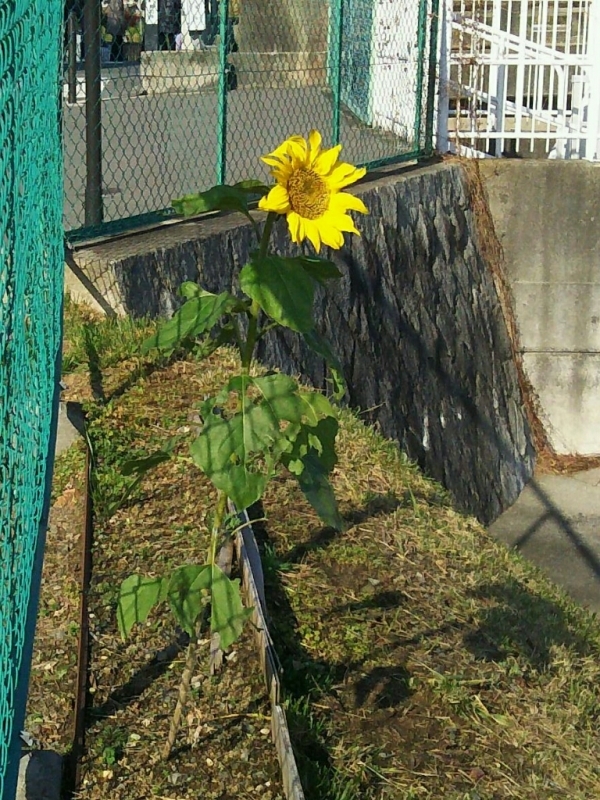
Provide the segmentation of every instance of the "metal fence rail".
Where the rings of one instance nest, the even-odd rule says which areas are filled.
[[[445,0],[442,27],[444,31],[440,72],[440,137],[442,150],[448,146],[465,155],[570,158],[597,160],[600,156],[600,0]]]
[[[64,44],[63,126],[65,195],[64,224],[70,238],[90,234],[92,226],[131,227],[144,215],[157,216],[176,196],[250,176],[266,178],[257,159],[294,132],[306,135],[312,126],[321,130],[325,142],[344,144],[344,157],[359,164],[374,165],[412,159],[431,152],[437,17],[437,0],[205,0],[163,0],[146,3],[144,12],[133,0],[123,0],[122,13],[115,18],[114,6],[99,6],[100,0],[75,0]]]
[[[62,12],[60,0],[1,0],[0,13],[0,798],[13,800],[20,754],[19,733],[23,724],[39,586],[47,504],[48,455],[52,437],[60,332],[63,250],[61,220],[62,191],[59,119],[60,31]]]

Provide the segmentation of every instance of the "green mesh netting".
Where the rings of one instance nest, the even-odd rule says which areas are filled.
[[[343,142],[345,160],[370,166],[417,158],[430,152],[433,109],[430,54],[435,52],[437,0],[191,0],[129,0],[119,16],[106,5],[98,12],[96,47],[100,48],[100,120],[94,119],[92,133],[101,138],[102,188],[98,191],[103,221],[118,229],[118,221],[168,208],[174,197],[208,188],[218,182],[232,182],[250,176],[269,177],[258,158],[294,133],[306,135],[313,126],[321,131],[325,145]],[[73,5],[71,72],[65,60],[63,133],[65,157],[64,225],[68,233],[97,224],[86,218],[86,99],[84,20],[78,0],[69,0]]]
[[[23,724],[35,608],[39,583],[39,547],[45,503],[47,466],[56,375],[55,363],[60,341],[60,322],[62,287],[62,173],[59,128],[59,58],[62,9],[59,0],[0,0],[0,527],[0,798],[12,800],[18,765],[18,729]]]

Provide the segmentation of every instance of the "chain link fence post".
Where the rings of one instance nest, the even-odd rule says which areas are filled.
[[[332,97],[333,107],[332,130],[332,144],[338,144],[340,140],[341,116],[342,61],[343,26],[344,0],[331,0],[332,4],[333,26],[332,81]]]
[[[227,165],[227,103],[228,81],[228,70],[230,66],[228,62],[229,41],[228,22],[228,0],[220,0],[219,7],[219,67],[218,90],[218,118],[217,141],[217,171],[216,180],[217,184],[224,184],[226,179]]]
[[[101,66],[100,37],[101,25],[100,0],[84,0],[85,81],[85,122],[86,156],[85,215],[85,227],[98,226],[103,222],[102,168],[102,130],[101,107]]]
[[[434,148],[434,126],[436,103],[436,86],[438,86],[438,75],[439,53],[438,43],[439,31],[439,19],[440,11],[439,4],[440,0],[432,0],[431,5],[429,32],[429,53],[428,76],[426,106],[426,118],[425,131],[424,154],[428,158],[433,154]]]

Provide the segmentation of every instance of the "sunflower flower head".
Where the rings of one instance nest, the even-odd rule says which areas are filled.
[[[341,248],[344,241],[343,232],[359,234],[348,211],[369,212],[361,199],[341,190],[365,176],[367,170],[339,160],[341,144],[329,149],[321,149],[321,135],[312,129],[307,140],[300,136],[292,136],[262,159],[270,168],[276,184],[260,201],[259,206],[262,210],[286,215],[292,241],[298,244],[308,238],[318,253],[323,244],[335,249]]]

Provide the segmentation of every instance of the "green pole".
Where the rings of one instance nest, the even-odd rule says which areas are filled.
[[[421,134],[423,95],[424,78],[425,68],[425,56],[427,37],[427,27],[426,23],[427,15],[427,0],[420,0],[418,22],[418,58],[416,84],[416,96],[415,125],[414,129],[415,149],[420,152],[421,150]]]
[[[427,97],[425,135],[425,153],[428,157],[433,153],[434,147],[433,143],[434,135],[433,126],[434,122],[436,78],[438,47],[439,15],[439,0],[432,0],[429,51],[429,65]]]
[[[103,222],[102,163],[101,85],[100,31],[101,27],[101,7],[100,0],[85,0],[84,7],[85,78],[86,94],[85,106],[86,164],[85,209],[85,226],[97,226]]]
[[[342,39],[343,17],[343,4],[344,0],[332,0],[333,23],[332,28],[334,32],[332,70],[333,113],[332,126],[332,145],[339,144],[340,138],[341,87],[342,81]]]
[[[225,183],[226,176],[227,144],[227,87],[228,23],[228,0],[220,0],[219,7],[219,72],[218,95],[218,121],[217,144],[217,184],[221,185]]]

